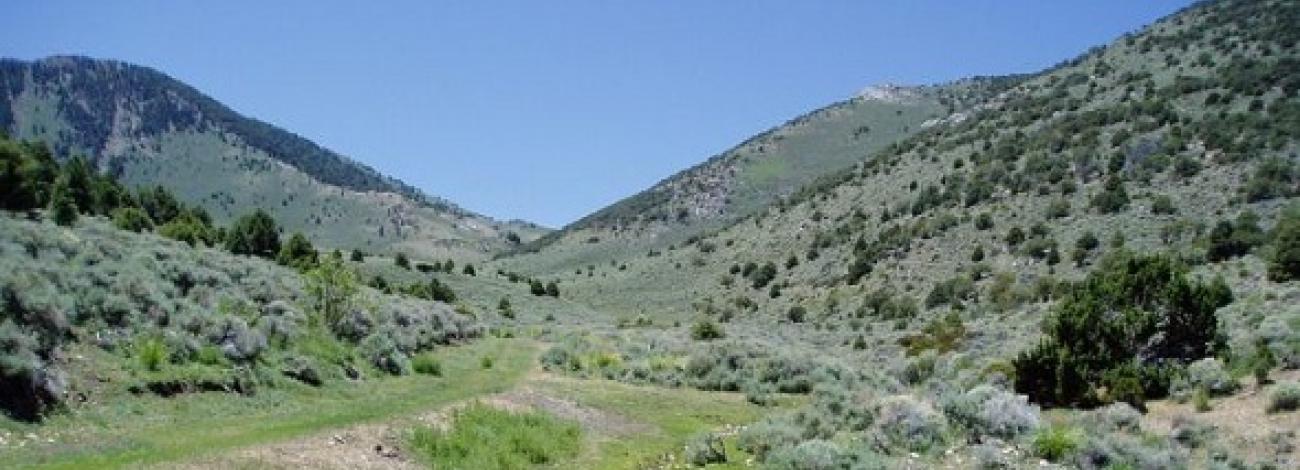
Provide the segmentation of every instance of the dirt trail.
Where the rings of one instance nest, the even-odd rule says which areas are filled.
[[[649,426],[616,414],[580,405],[572,401],[553,396],[533,386],[539,382],[557,379],[534,369],[519,387],[510,391],[459,402],[412,417],[404,417],[384,422],[366,424],[331,430],[302,438],[241,448],[224,455],[206,457],[190,462],[157,467],[200,470],[242,468],[275,469],[417,469],[423,467],[404,450],[404,432],[415,426],[446,427],[455,410],[475,402],[513,411],[540,410],[579,423],[587,435],[622,436],[650,430]]]

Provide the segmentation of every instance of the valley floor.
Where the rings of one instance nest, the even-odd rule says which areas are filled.
[[[281,393],[274,391],[251,398],[217,392],[170,398],[138,397],[121,403],[85,407],[39,427],[8,429],[0,446],[0,468],[182,468],[187,469],[268,468],[422,468],[418,459],[403,449],[409,431],[419,426],[445,427],[452,411],[474,401],[509,410],[540,410],[579,423],[585,440],[577,459],[564,462],[563,468],[670,468],[681,459],[680,449],[687,437],[702,430],[727,431],[759,418],[762,409],[745,401],[743,395],[635,386],[604,380],[588,380],[552,375],[538,369],[539,343],[527,340],[491,339],[439,351],[445,367],[443,377],[415,376],[336,385]],[[482,367],[483,357],[493,357],[491,368]]]

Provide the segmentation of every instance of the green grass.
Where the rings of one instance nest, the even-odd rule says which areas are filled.
[[[410,442],[411,447],[430,467],[438,469],[468,469],[501,470],[523,469],[541,465],[552,464],[577,455],[581,442],[581,430],[577,424],[540,412],[515,413],[479,404],[475,404],[454,413],[450,430],[442,431],[427,427],[417,428],[413,433]]]
[[[1078,431],[1065,426],[1053,426],[1039,432],[1032,441],[1033,450],[1036,455],[1049,461],[1055,462],[1076,451],[1079,445]]]
[[[416,373],[437,376],[442,376],[442,364],[434,354],[429,353],[425,353],[416,356],[412,360],[412,368]]]
[[[357,383],[336,382],[321,388],[292,385],[260,392],[252,397],[219,393],[192,394],[167,399],[151,396],[126,396],[52,418],[47,424],[24,429],[58,437],[54,443],[7,449],[0,457],[0,468],[122,468],[188,460],[248,445],[280,441],[327,429],[396,417],[477,396],[500,392],[513,387],[536,363],[536,346],[529,342],[486,339],[466,346],[440,349],[434,356],[443,364],[443,378],[420,374],[390,379],[372,379]],[[479,359],[488,353],[496,359],[493,369],[481,369]]]
[[[590,407],[635,423],[625,434],[589,436],[590,447],[569,466],[573,468],[644,468],[662,464],[666,455],[673,454],[676,461],[682,461],[684,444],[693,436],[704,431],[715,431],[752,422],[771,411],[746,402],[742,394],[711,392],[630,385],[606,380],[586,380],[556,377],[539,382],[536,387],[551,395],[574,401],[581,406]],[[741,468],[747,455],[735,448],[734,437],[724,440],[729,463],[709,468]],[[785,407],[794,405],[795,399],[789,399],[779,405]]]

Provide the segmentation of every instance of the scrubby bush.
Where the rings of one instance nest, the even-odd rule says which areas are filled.
[[[959,426],[975,437],[989,436],[1008,440],[1012,440],[1023,434],[1036,430],[1041,422],[1039,407],[1028,403],[1027,396],[1015,394],[989,385],[980,385],[965,393],[946,400],[943,404],[943,412],[953,424]]]
[[[426,353],[418,355],[412,359],[412,367],[413,371],[419,374],[438,376],[442,376],[442,367],[441,363],[436,357],[431,354]]]
[[[142,367],[146,370],[151,371],[158,371],[167,360],[169,355],[166,344],[159,338],[151,336],[138,342],[137,347],[136,354]]]
[[[1300,204],[1293,204],[1280,215],[1279,219],[1272,232],[1273,253],[1268,263],[1268,277],[1274,281],[1283,282],[1300,278]]]
[[[278,254],[280,247],[279,235],[276,221],[268,214],[260,209],[237,220],[230,229],[226,241],[226,248],[233,253],[271,258]]]
[[[113,210],[112,215],[112,219],[114,226],[120,230],[124,230],[138,233],[144,231],[152,230],[154,226],[153,222],[143,210],[135,207],[123,207]]]
[[[1052,462],[1060,461],[1077,451],[1080,445],[1081,434],[1075,429],[1064,426],[1051,426],[1042,430],[1033,437],[1032,446],[1035,455]]]
[[[1124,181],[1121,177],[1112,175],[1105,182],[1101,191],[1094,195],[1091,201],[1091,206],[1103,214],[1109,214],[1119,212],[1126,208],[1129,203],[1129,197],[1124,186]]]
[[[290,238],[281,248],[276,258],[276,262],[282,265],[291,267],[300,270],[307,270],[313,268],[318,262],[318,253],[310,241],[303,234],[295,232]]]
[[[685,457],[687,462],[696,466],[703,466],[711,464],[727,462],[726,448],[721,438],[715,434],[710,432],[706,432],[695,435],[688,440],[685,449]]]
[[[1300,383],[1292,382],[1278,384],[1271,393],[1269,398],[1269,402],[1266,409],[1267,413],[1274,413],[1291,411],[1295,411],[1300,408]]]
[[[801,429],[781,418],[764,420],[758,423],[746,427],[738,436],[737,448],[755,456],[760,462],[766,460],[769,454],[776,450],[794,446],[803,440],[803,434]]]
[[[1218,359],[1212,358],[1205,358],[1191,363],[1183,374],[1173,380],[1169,394],[1176,399],[1185,400],[1192,397],[1198,391],[1203,391],[1212,396],[1222,396],[1231,394],[1240,388],[1238,381],[1229,374]]]
[[[691,337],[696,340],[701,341],[707,341],[724,338],[725,334],[720,326],[711,320],[707,319],[702,319],[694,324],[691,329]]]
[[[882,399],[877,410],[877,419],[873,426],[874,433],[883,439],[886,446],[913,452],[925,453],[936,448],[944,443],[948,425],[943,415],[937,412],[927,403],[906,395],[897,395]]]
[[[791,447],[783,447],[768,455],[764,467],[773,469],[792,470],[832,470],[846,468],[848,464],[847,457],[835,443],[819,439],[812,439]]]
[[[1016,358],[1016,390],[1027,394],[1034,402],[1053,405],[1089,404],[1107,400],[1096,392],[1103,384],[1113,391],[1142,394],[1133,401],[1139,405],[1142,397],[1157,398],[1168,392],[1169,368],[1211,355],[1222,347],[1222,338],[1218,333],[1216,310],[1232,301],[1231,291],[1221,279],[1207,283],[1187,278],[1186,267],[1165,256],[1141,256],[1123,253],[1107,261],[1067,294],[1047,318],[1043,329],[1047,337],[1036,347]]]

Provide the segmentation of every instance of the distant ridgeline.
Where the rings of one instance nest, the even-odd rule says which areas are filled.
[[[256,208],[267,211],[288,229],[303,232],[325,246],[364,249],[371,252],[406,253],[422,257],[481,258],[544,234],[542,227],[516,221],[502,222],[464,210],[292,133],[239,114],[189,86],[149,68],[119,62],[75,57],[55,57],[32,62],[0,59],[0,128],[16,138],[48,142],[56,155],[83,155],[90,166],[108,172],[131,186],[165,185],[178,199],[206,209],[215,220],[229,221]]]
[[[95,164],[112,152],[113,139],[124,137],[156,137],[166,132],[179,132],[217,130],[239,136],[248,146],[264,150],[271,157],[294,167],[324,183],[359,191],[396,192],[417,201],[451,206],[442,201],[433,200],[417,189],[292,133],[255,119],[243,116],[191,87],[153,69],[116,61],[67,56],[29,62],[6,59],[0,60],[0,129],[6,129],[16,136],[47,136],[56,154],[85,153]],[[66,121],[66,128],[39,128],[42,124],[14,113],[14,107],[23,105],[24,93],[39,95],[63,95],[52,102],[57,108],[43,111],[56,114]],[[129,122],[124,122],[123,112],[131,113]]]

